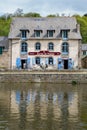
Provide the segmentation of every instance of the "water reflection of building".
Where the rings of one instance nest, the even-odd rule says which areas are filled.
[[[48,99],[48,95],[45,93],[40,93],[40,98],[41,96],[40,101],[40,115],[42,120],[47,120],[47,114],[48,102],[47,104]]]
[[[69,116],[69,120],[72,121],[76,121],[78,118],[78,93],[76,92],[71,92],[73,93],[69,93],[68,96],[68,106]]]
[[[62,100],[62,96],[59,94],[54,93],[53,98],[53,109],[54,119],[56,120],[60,118],[61,118],[61,106]],[[59,96],[60,96],[60,97],[59,98]]]
[[[51,118],[53,118],[53,120],[63,120],[63,117],[66,116],[67,116],[67,122],[68,120],[71,121],[76,121],[74,120],[78,119],[78,93],[76,92],[65,92],[67,93],[61,92],[54,92],[56,93],[52,92],[51,93],[49,92],[45,92],[41,91],[43,92],[32,90],[27,91],[29,92],[20,92],[16,91],[18,92],[12,91],[11,94],[11,113],[20,113],[24,111],[25,111],[26,115],[26,117],[24,117],[28,120],[26,121],[32,121],[34,120],[36,115],[38,115],[38,117],[39,118],[42,120],[48,120],[48,115],[52,114]],[[20,116],[22,115],[18,114],[19,118],[20,118]],[[36,111],[38,111],[38,114],[37,113]]]
[[[36,93],[35,91],[30,90],[29,92],[28,90],[27,101],[27,121],[33,121],[34,119],[34,105]]]
[[[15,114],[13,113],[19,113],[19,103],[18,105],[19,101],[18,99],[19,99],[14,90],[13,92],[12,90],[11,95],[11,113]]]

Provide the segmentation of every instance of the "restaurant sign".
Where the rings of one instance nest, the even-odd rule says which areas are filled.
[[[27,54],[32,55],[60,55],[62,53],[58,52],[54,52],[44,51],[40,51],[38,52],[30,52]]]

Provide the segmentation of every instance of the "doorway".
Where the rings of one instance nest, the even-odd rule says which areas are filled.
[[[27,67],[27,60],[25,59],[21,59],[21,67],[22,69],[26,69]]]
[[[64,60],[64,69],[68,69],[68,60],[66,60],[68,59]]]

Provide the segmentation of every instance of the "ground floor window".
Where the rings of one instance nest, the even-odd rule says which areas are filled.
[[[35,62],[37,63],[35,64],[40,64],[40,57],[36,57]]]
[[[53,63],[53,58],[51,57],[49,57],[48,62],[51,66]]]

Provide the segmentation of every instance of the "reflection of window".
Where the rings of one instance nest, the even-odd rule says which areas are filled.
[[[49,43],[48,46],[49,50],[54,50],[54,44],[53,43]]]
[[[53,58],[51,57],[50,56],[48,62],[51,66],[53,63]]]
[[[21,45],[21,53],[27,53],[27,43],[23,42]]]
[[[62,30],[62,38],[63,38],[67,39],[68,37],[68,31],[66,30]]]
[[[68,54],[69,48],[68,42],[67,44],[66,42],[62,44],[62,53],[64,54]]]
[[[40,57],[36,57],[35,62],[36,60],[36,64],[40,64]]]
[[[40,50],[41,48],[41,44],[40,43],[36,43],[35,48],[36,50]]]
[[[54,31],[53,30],[49,30],[47,33],[48,37],[53,37],[53,33]]]

